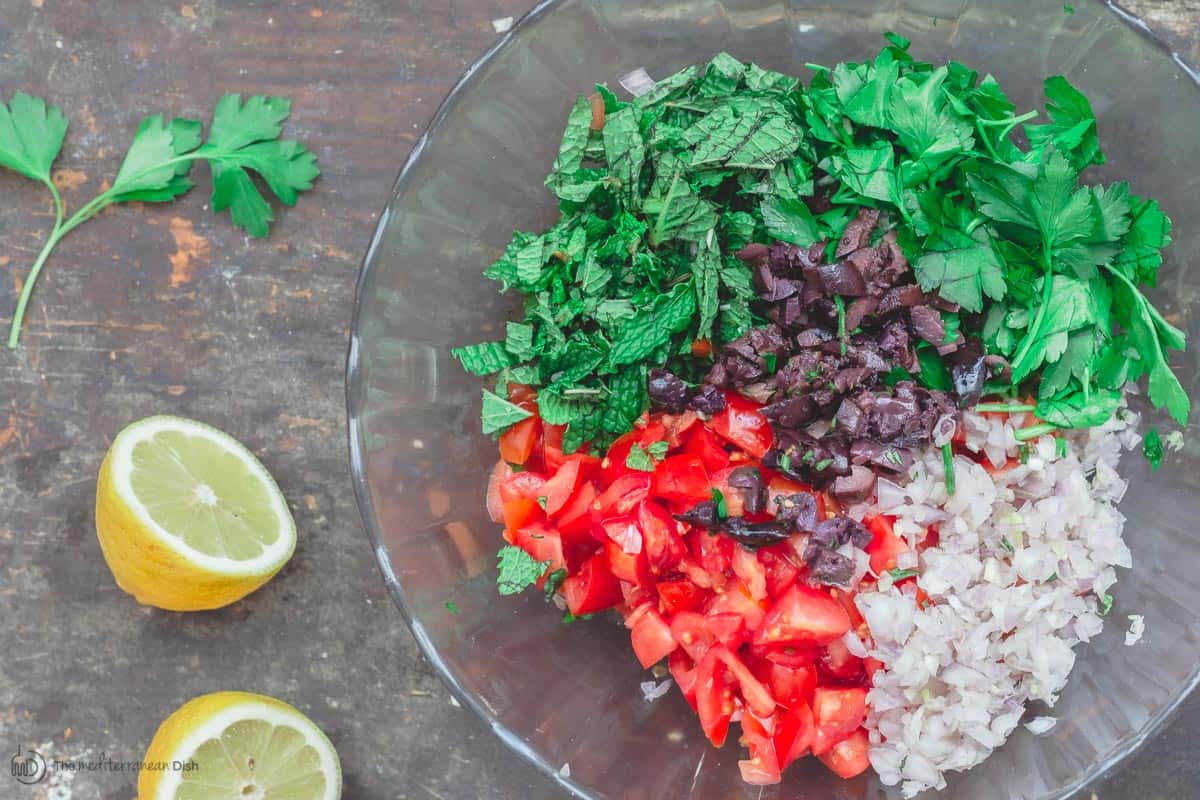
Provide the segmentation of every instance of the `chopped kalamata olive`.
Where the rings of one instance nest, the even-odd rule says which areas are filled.
[[[833,550],[821,549],[809,563],[811,578],[821,584],[828,585],[847,586],[854,573],[854,562],[845,556]]]
[[[667,370],[655,368],[650,370],[648,380],[648,392],[651,402],[655,407],[671,413],[680,413],[686,408],[689,401],[696,391],[680,378]]]
[[[739,490],[742,496],[745,510],[750,513],[755,514],[760,513],[766,509],[767,503],[767,490],[759,471],[756,467],[746,466],[735,469],[728,477],[729,486]]]
[[[963,363],[955,374],[959,397],[975,397],[988,366],[962,352],[967,342],[959,332],[948,343],[942,314],[959,308],[936,294],[926,294],[917,283],[897,239],[890,217],[864,208],[845,227],[834,249],[824,240],[803,248],[786,242],[748,245],[737,254],[749,267],[755,289],[771,323],[751,329],[717,352],[700,394],[690,400],[689,407],[709,413],[707,400],[724,401],[717,389],[734,390],[763,404],[760,412],[771,422],[776,447],[764,459],[765,466],[817,487],[863,497],[869,492],[868,466],[901,472],[912,464],[911,448],[930,446],[933,428],[944,415],[957,413],[947,393],[916,386],[908,377],[922,373],[914,345],[932,344],[940,354],[951,355],[950,367]],[[832,426],[812,427],[821,421],[836,421]],[[879,236],[882,219],[888,227]]]
[[[718,528],[721,524],[718,508],[716,503],[712,501],[702,501],[686,512],[675,514],[674,518],[688,524],[712,530]]]
[[[921,305],[910,308],[910,315],[913,329],[919,337],[936,346],[943,344],[945,338],[946,330],[939,311],[927,305]]]
[[[850,475],[838,477],[834,482],[832,488],[833,493],[841,497],[848,497],[855,496],[861,498],[868,496],[874,490],[875,475],[872,470],[864,466],[852,465]]]
[[[804,557],[809,561],[817,549],[836,549],[847,543],[861,549],[871,542],[872,535],[862,524],[848,517],[835,517],[819,521],[811,533]]]
[[[742,517],[730,517],[723,521],[721,529],[737,540],[739,544],[748,549],[756,549],[781,543],[787,540],[791,534],[791,526],[777,519],[757,522],[751,522]]]
[[[808,396],[796,396],[777,401],[760,409],[760,413],[776,424],[786,428],[800,428],[814,417],[816,412],[815,405]]]
[[[975,405],[982,396],[983,386],[988,374],[981,343],[973,339],[955,352],[948,359],[955,392],[958,397],[958,406],[963,408]]]
[[[835,257],[839,258],[865,247],[868,243],[872,232],[879,218],[879,211],[865,207],[859,209],[855,217],[845,228],[840,239],[835,252]]]
[[[688,408],[709,416],[719,413],[725,409],[726,403],[725,395],[716,387],[710,384],[704,384],[688,403]]]
[[[794,494],[778,497],[776,501],[775,520],[789,523],[796,532],[807,533],[813,531],[818,522],[818,509],[815,495],[799,492]]]

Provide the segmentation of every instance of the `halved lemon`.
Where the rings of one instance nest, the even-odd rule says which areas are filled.
[[[138,800],[339,800],[342,788],[341,770],[337,753],[324,733],[300,711],[285,703],[266,696],[240,692],[216,692],[187,702],[162,723],[149,746],[138,780]]]
[[[214,609],[233,603],[266,583],[290,559],[296,544],[295,526],[283,495],[268,472],[249,450],[225,433],[202,423],[178,417],[154,416],[132,423],[116,436],[101,466],[97,484],[96,525],[102,552],[119,586],[143,604],[179,611]]]

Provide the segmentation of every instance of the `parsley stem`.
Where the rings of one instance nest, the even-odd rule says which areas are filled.
[[[1041,302],[1030,327],[1011,363],[1013,367],[1013,382],[1018,382],[1026,376],[1031,370],[1027,369],[1023,363],[1034,343],[1040,336],[1040,331],[1046,312],[1049,307],[1053,290],[1053,275],[1048,244],[1044,244],[1043,250],[1044,264],[1044,271]]]
[[[943,463],[945,475],[944,480],[948,495],[954,495],[956,490],[956,485],[953,456],[952,444],[948,442],[942,446]]]
[[[1034,109],[1022,115],[1014,117],[1007,117],[1000,119],[990,119],[986,120],[977,118],[978,123],[983,126],[1007,125],[1012,126],[1037,117],[1039,112]]]
[[[1031,412],[1035,410],[1036,406],[1031,404],[1011,403],[980,403],[972,408],[972,411],[979,413],[991,412],[996,413],[1020,413]]]
[[[61,240],[76,227],[92,218],[106,207],[114,202],[123,190],[119,184],[98,195],[80,208],[64,222],[64,205],[59,191],[50,180],[47,185],[54,199],[56,211],[55,225],[25,279],[11,322],[7,345],[12,350],[18,346],[23,319],[31,295],[40,273],[50,254]],[[175,157],[154,165],[126,179],[127,185],[162,167],[188,161],[207,160],[208,154],[198,151]]]
[[[26,277],[11,323],[7,346],[11,349],[17,349],[22,321],[35,282],[50,253],[61,237],[62,227],[57,225],[51,233]]]
[[[1014,432],[1014,438],[1018,441],[1027,441],[1043,435],[1052,433],[1058,429],[1057,426],[1047,423],[1043,423],[1022,428]]]

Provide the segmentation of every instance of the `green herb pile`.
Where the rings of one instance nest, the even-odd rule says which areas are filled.
[[[693,355],[693,342],[706,339],[716,349],[758,323],[749,271],[733,254],[748,243],[835,244],[860,206],[881,210],[881,229],[894,229],[921,287],[961,306],[959,314],[944,315],[948,331],[983,340],[987,352],[1007,358],[1012,370],[992,375],[985,392],[1003,399],[1034,395],[1035,403],[992,402],[993,409],[1032,410],[1045,424],[1024,432],[1098,425],[1115,413],[1123,385],[1146,375],[1150,400],[1183,424],[1189,413],[1189,399],[1167,363],[1168,351],[1184,349],[1185,337],[1144,296],[1141,287],[1154,285],[1171,225],[1155,201],[1134,195],[1127,183],[1081,185],[1080,172],[1104,161],[1089,101],[1061,75],[1045,81],[1046,113],[1019,113],[996,81],[955,62],[938,67],[912,59],[905,39],[893,34],[873,62],[815,66],[810,84],[720,54],[702,68],[688,67],[628,103],[597,85],[605,113],[597,130],[588,97],[575,102],[547,186],[560,199],[561,219],[542,234],[519,232],[485,275],[525,297],[523,320],[508,323],[506,338],[454,350],[465,368],[476,375],[497,374],[501,393],[508,381],[534,385],[544,421],[567,426],[565,450],[589,441],[601,448],[647,409],[646,372],[660,365],[693,380],[709,366],[708,357]],[[493,433],[529,415],[497,394],[485,393],[484,430]],[[931,348],[918,379],[932,388],[950,388]],[[831,209],[815,214],[806,200],[823,197]]]
[[[266,236],[275,214],[250,174],[256,174],[281,204],[294,205],[299,192],[310,189],[319,172],[314,155],[297,141],[279,140],[283,123],[291,112],[289,99],[254,95],[244,103],[239,95],[225,95],[216,105],[206,140],[201,121],[179,118],[168,121],[161,115],[151,115],[142,120],[111,186],[66,219],[64,204],[50,173],[68,130],[68,121],[60,109],[30,95],[18,92],[7,106],[0,102],[0,165],[46,185],[54,200],[55,225],[24,281],[11,324],[8,347],[17,347],[22,321],[32,290],[47,259],[61,239],[110,205],[129,202],[155,203],[173,201],[193,188],[189,173],[195,161],[208,161],[214,182],[210,203],[214,212],[229,209],[233,223],[254,237]]]

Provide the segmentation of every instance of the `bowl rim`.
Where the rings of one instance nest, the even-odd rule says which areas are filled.
[[[345,372],[345,389],[350,469],[356,504],[386,587],[416,641],[420,651],[455,699],[478,716],[512,752],[571,796],[583,800],[599,800],[599,796],[578,784],[502,723],[500,719],[459,682],[450,666],[442,659],[419,619],[411,612],[405,590],[392,570],[386,545],[376,523],[366,472],[364,433],[358,411],[366,398],[362,386],[362,339],[360,329],[367,281],[395,203],[428,145],[456,105],[458,99],[475,85],[479,75],[503,49],[555,8],[573,0],[540,0],[478,57],[451,88],[401,166],[360,265],[356,281]],[[1200,684],[1199,664],[1172,700],[1147,720],[1141,729],[1119,741],[1111,750],[1075,779],[1041,800],[1065,800],[1111,775],[1171,721]],[[1143,19],[1114,0],[1094,0],[1167,56],[1193,83],[1200,87],[1200,66],[1191,64]]]

